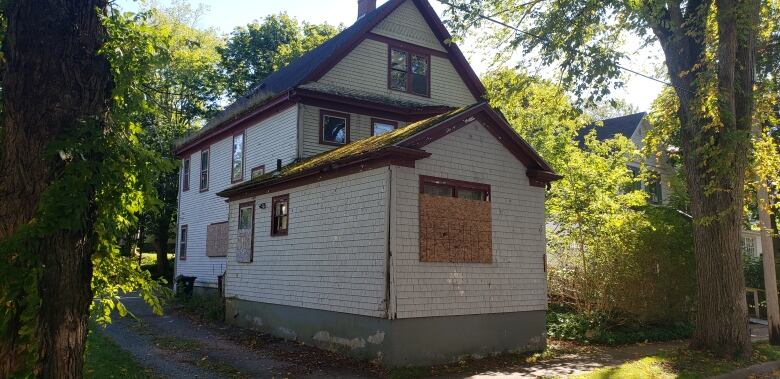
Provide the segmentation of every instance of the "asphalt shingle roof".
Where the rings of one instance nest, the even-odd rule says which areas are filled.
[[[599,121],[599,122],[588,125],[581,129],[577,138],[580,144],[584,146],[585,136],[595,129],[596,137],[599,141],[603,141],[607,139],[613,138],[618,135],[624,135],[627,139],[631,137],[638,126],[647,113],[645,112],[640,112],[638,113],[612,118]]]

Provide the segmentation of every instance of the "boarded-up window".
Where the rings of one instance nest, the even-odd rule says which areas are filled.
[[[228,246],[228,223],[226,222],[212,224],[207,226],[207,244],[206,255],[210,257],[223,257],[227,256]]]
[[[419,201],[420,241],[420,262],[487,263],[492,263],[492,222],[489,186],[473,183],[426,177],[421,177]]]
[[[253,201],[248,203],[243,203],[239,205],[238,220],[237,235],[236,258],[239,263],[250,263],[253,259],[254,204]]]

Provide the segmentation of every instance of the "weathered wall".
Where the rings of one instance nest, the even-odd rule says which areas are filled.
[[[530,186],[523,165],[486,129],[476,121],[426,146],[424,150],[433,153],[431,157],[417,161],[415,168],[393,166],[392,189],[391,249],[392,253],[391,272],[391,316],[402,318],[527,311],[542,311],[546,309],[546,287],[543,258],[545,250],[544,219],[544,188]],[[492,264],[419,262],[419,174],[481,183],[491,185],[492,239]]]
[[[406,1],[377,25],[372,31],[373,33],[408,42],[443,52],[447,51],[431,30],[424,18],[412,1]]]
[[[176,275],[197,276],[196,286],[217,287],[217,276],[225,272],[226,262],[225,257],[206,257],[207,225],[228,220],[228,205],[223,198],[216,196],[216,193],[231,185],[231,173],[232,135],[210,145],[210,150],[209,190],[200,193],[199,186],[200,152],[195,152],[191,157],[190,190],[179,192],[180,202],[179,225],[188,225],[188,244],[186,260],[179,260],[177,255],[176,268]],[[275,169],[276,159],[282,159],[285,164],[290,163],[297,155],[296,135],[297,131],[297,106],[292,106],[270,117],[247,129],[245,136],[245,159],[244,178],[248,180],[252,168],[263,163],[269,171]],[[177,253],[179,248],[178,242],[176,246]],[[179,230],[177,226],[177,242]]]
[[[244,300],[380,317],[385,314],[387,227],[387,197],[389,170],[385,167],[308,185],[281,192],[255,197],[255,223],[254,260],[250,263],[237,263],[235,253],[238,203],[253,200],[246,199],[230,203],[230,238],[227,262],[226,297]],[[289,230],[286,236],[270,236],[272,196],[289,193]],[[259,207],[265,203],[265,210]]]

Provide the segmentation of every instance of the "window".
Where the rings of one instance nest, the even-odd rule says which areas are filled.
[[[209,184],[209,174],[210,154],[210,150],[209,149],[201,151],[200,174],[200,191],[207,191]]]
[[[251,172],[251,178],[253,179],[257,177],[261,176],[265,174],[265,169],[264,165],[259,165],[261,166],[254,167]]]
[[[320,111],[320,144],[339,145],[349,143],[350,139],[350,118],[349,114],[326,111]]]
[[[447,197],[452,197],[470,200],[486,201],[490,201],[490,186],[484,184],[468,182],[424,176],[420,176],[421,183],[420,188],[420,192],[429,195]]]
[[[272,198],[272,223],[271,234],[272,236],[283,235],[287,235],[289,223],[289,195],[283,195]]]
[[[190,158],[186,158],[185,160],[184,158],[182,165],[183,165],[182,172],[182,191],[188,191],[190,186]]]
[[[755,237],[747,236],[743,236],[741,239],[741,245],[743,254],[747,255],[751,257],[756,257],[760,256],[757,254]]]
[[[372,126],[371,135],[380,135],[390,131],[394,130],[398,127],[398,123],[394,121],[385,120],[377,119],[372,119]]]
[[[237,182],[243,180],[244,166],[244,133],[233,136],[232,164],[231,179],[232,182]]]
[[[245,203],[239,204],[237,234],[237,243],[236,258],[239,263],[250,263],[253,259],[253,246],[254,224],[254,202]]]
[[[410,52],[395,47],[391,47],[389,53],[389,62],[388,85],[390,89],[425,96],[430,96],[430,59],[428,55]]]
[[[180,227],[179,242],[179,260],[186,260],[187,251],[188,225],[183,225]]]

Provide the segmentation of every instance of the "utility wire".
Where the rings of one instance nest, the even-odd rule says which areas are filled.
[[[476,12],[475,15],[479,18],[489,21],[514,31],[548,43],[553,43],[549,39],[526,31],[489,16]],[[631,69],[616,63],[612,63],[616,68],[654,81],[689,93],[693,93],[686,89],[678,87],[671,83]],[[472,13],[472,11],[463,6],[453,4],[447,0],[436,0],[449,7],[458,9],[464,12]],[[595,58],[588,53],[565,47],[563,47],[564,50],[568,50],[570,53],[579,54],[593,58]]]

